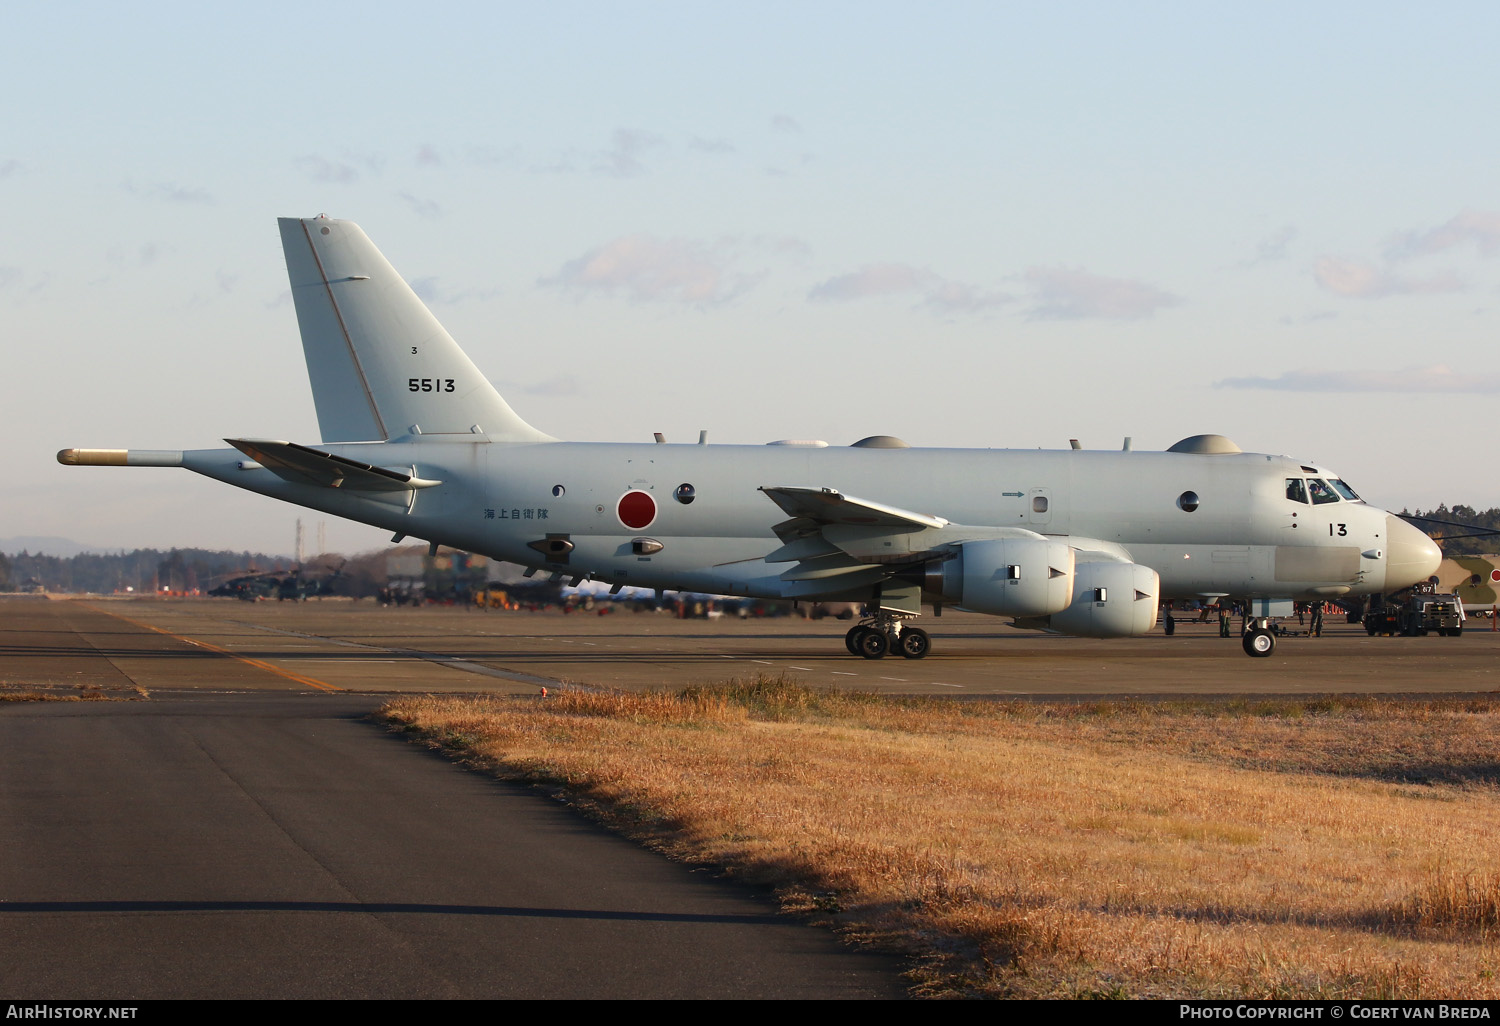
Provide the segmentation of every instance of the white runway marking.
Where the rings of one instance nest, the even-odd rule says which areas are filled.
[[[362,664],[379,663],[393,663],[399,661],[394,659],[369,659],[347,658],[316,659],[308,658],[279,658],[278,662],[305,662],[328,663],[358,663]]]

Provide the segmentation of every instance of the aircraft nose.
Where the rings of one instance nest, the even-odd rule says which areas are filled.
[[[1386,573],[1385,589],[1392,591],[1426,580],[1437,572],[1443,558],[1441,550],[1428,535],[1393,514],[1387,517]]]

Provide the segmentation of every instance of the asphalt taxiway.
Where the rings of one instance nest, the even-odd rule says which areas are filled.
[[[643,851],[534,791],[468,772],[368,721],[381,696],[336,689],[356,682],[347,663],[333,686],[296,672],[298,647],[267,660],[151,629],[129,609],[116,616],[78,602],[0,602],[0,673],[8,690],[101,694],[116,701],[0,702],[0,993],[12,1000],[210,998],[845,998],[902,996],[897,960],[842,948],[833,934],[779,914],[769,896]],[[440,663],[413,657],[416,677],[462,674]]]
[[[634,689],[672,687],[768,674],[789,676],[809,684],[887,693],[947,695],[1258,694],[1479,692],[1500,689],[1500,637],[1487,620],[1473,620],[1462,637],[1382,638],[1329,616],[1323,637],[1285,637],[1269,659],[1244,656],[1238,638],[1220,639],[1217,624],[1180,621],[1174,637],[1157,630],[1144,638],[1078,639],[1014,630],[997,618],[964,614],[922,619],[934,642],[929,658],[866,660],[850,656],[842,643],[849,621],[792,618],[685,620],[658,613],[489,612],[448,607],[380,608],[368,602],[145,601],[5,602],[4,681],[63,685],[95,680],[107,685],[164,689],[300,689],[384,693],[417,691],[536,694],[541,687],[567,683]]]
[[[533,697],[556,685],[668,687],[766,674],[878,692],[986,696],[1150,695],[1494,692],[1500,636],[1480,620],[1460,638],[1370,638],[1360,628],[1332,622],[1322,638],[1287,638],[1269,659],[1250,659],[1212,624],[1183,623],[1175,636],[1096,641],[1019,633],[988,617],[950,616],[924,622],[935,642],[929,659],[864,661],[846,654],[841,620],[677,620],[662,614],[507,613],[445,608],[383,609],[348,602],[58,601],[0,599],[0,693],[98,694],[114,701],[0,702],[0,992],[11,998],[318,997],[885,997],[903,992],[895,960],[841,949],[832,936],[778,915],[766,896],[640,851],[534,792],[466,772],[385,732],[366,718],[390,693],[481,692]]]

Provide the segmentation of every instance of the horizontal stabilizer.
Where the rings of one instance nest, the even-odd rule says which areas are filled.
[[[418,478],[413,474],[363,463],[290,442],[270,440],[240,439],[226,439],[227,442],[278,476],[294,483],[367,492],[396,492],[437,486],[441,481]]]

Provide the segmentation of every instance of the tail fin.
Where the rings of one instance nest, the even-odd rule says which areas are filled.
[[[477,431],[496,441],[517,442],[554,441],[525,422],[514,412],[355,223],[321,217],[310,219],[282,218],[278,222],[323,442],[385,440],[408,434],[469,434]]]

